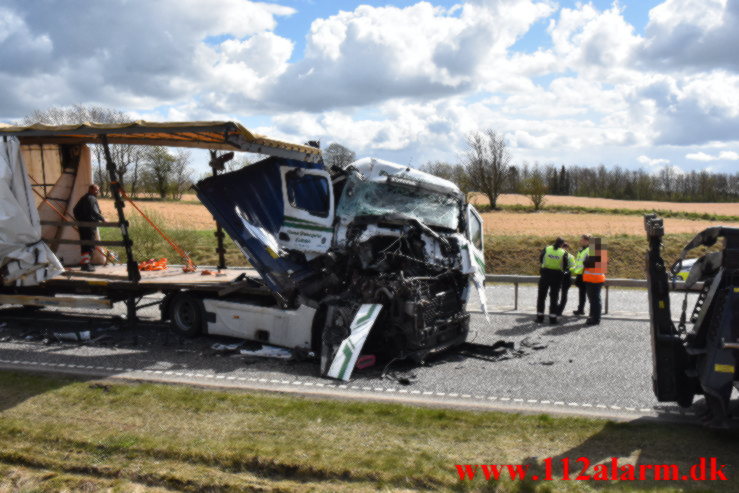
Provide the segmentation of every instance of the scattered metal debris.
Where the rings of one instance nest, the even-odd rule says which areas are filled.
[[[534,350],[541,350],[547,348],[548,344],[543,342],[539,339],[533,339],[529,337],[525,337],[520,343],[520,347],[521,346]]]
[[[218,353],[225,354],[237,353],[245,344],[242,340],[241,342],[233,343],[230,344],[216,343],[211,346],[211,349]]]
[[[242,349],[238,352],[244,356],[250,356],[271,358],[284,359],[290,359],[292,356],[292,352],[286,349],[273,346],[268,346],[264,345],[261,349],[255,350],[246,349]]]
[[[65,332],[54,332],[53,334],[56,339],[60,341],[81,342],[91,341],[91,332],[88,330],[85,331]],[[26,339],[28,340],[28,336]]]

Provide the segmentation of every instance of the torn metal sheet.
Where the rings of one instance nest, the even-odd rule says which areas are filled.
[[[382,305],[378,304],[363,304],[357,312],[350,326],[350,335],[341,343],[330,367],[327,373],[327,376],[345,381],[349,381],[355,365],[365,343],[367,337],[382,309]]]

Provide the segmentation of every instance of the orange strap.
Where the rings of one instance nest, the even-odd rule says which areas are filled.
[[[149,219],[146,215],[128,196],[122,187],[119,190],[121,194],[141,215],[169,244],[180,256],[185,263],[183,270],[185,272],[192,272],[196,270],[196,267],[187,253],[172,240],[159,228]]]
[[[140,271],[157,271],[166,270],[168,267],[168,260],[165,258],[158,259],[150,259],[139,263],[138,267]]]

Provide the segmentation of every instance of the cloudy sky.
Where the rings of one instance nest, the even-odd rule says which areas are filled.
[[[257,132],[298,142],[318,138],[325,142],[338,141],[359,152],[413,165],[436,159],[457,161],[464,150],[464,136],[470,132],[491,127],[505,134],[516,161],[592,165],[600,163],[654,169],[664,166],[739,172],[739,0],[637,0],[577,2],[572,0],[366,1],[289,0],[261,3],[239,0],[0,0],[0,121],[13,122],[35,109],[76,104],[99,104],[115,107],[148,120],[236,119]]]

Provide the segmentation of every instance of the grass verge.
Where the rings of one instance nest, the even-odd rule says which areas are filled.
[[[538,260],[541,249],[554,239],[525,236],[487,236],[485,248],[486,265],[488,273],[503,274],[538,275],[539,271],[539,264]],[[627,235],[614,235],[601,237],[609,253],[608,277],[641,279],[645,279],[645,255],[648,246],[645,236]],[[678,257],[680,250],[695,236],[691,234],[667,234],[663,240],[663,256],[669,265]],[[691,257],[702,255],[709,250],[702,247],[693,251]],[[578,244],[578,238],[565,238],[573,246]]]
[[[505,274],[539,275],[538,255],[551,239],[521,235],[517,236],[507,236],[487,235],[486,240],[485,254],[488,273]],[[613,235],[602,237],[609,250],[609,277],[645,279],[644,266],[644,256],[647,246],[645,235]],[[184,229],[176,226],[163,227],[164,232],[187,252],[197,265],[216,265],[218,261],[216,250],[216,239],[212,231]],[[139,216],[133,216],[130,221],[130,233],[132,238],[135,258],[139,261],[151,258],[167,257],[171,263],[182,263],[178,256],[160,235]],[[664,237],[664,256],[670,262],[676,259],[681,249],[695,235],[689,234],[669,234]],[[225,241],[227,250],[226,259],[227,265],[234,267],[247,265],[246,259],[233,241],[227,235]],[[120,233],[117,229],[100,228],[101,236],[104,240],[120,240]],[[120,259],[124,259],[123,248],[114,248]],[[578,245],[578,237],[567,238],[572,246]],[[160,226],[167,223],[155,216],[153,221]],[[697,249],[695,255],[702,254],[707,249]]]
[[[412,407],[402,405],[319,400],[273,394],[232,392],[153,384],[105,383],[2,371],[0,379],[0,490],[120,490],[173,489],[185,491],[327,491],[418,490],[519,492],[530,491],[590,491],[603,488],[616,491],[654,489],[670,491],[739,491],[735,468],[739,461],[736,432],[717,434],[691,425],[659,424],[652,422],[616,423],[603,420],[485,412],[470,412]],[[726,467],[728,482],[652,482],[626,483],[563,481],[459,480],[455,464],[530,464],[530,474],[541,474],[543,458],[571,458],[587,457],[593,464],[616,457],[624,464],[675,464],[686,470],[701,457],[717,457]]]

